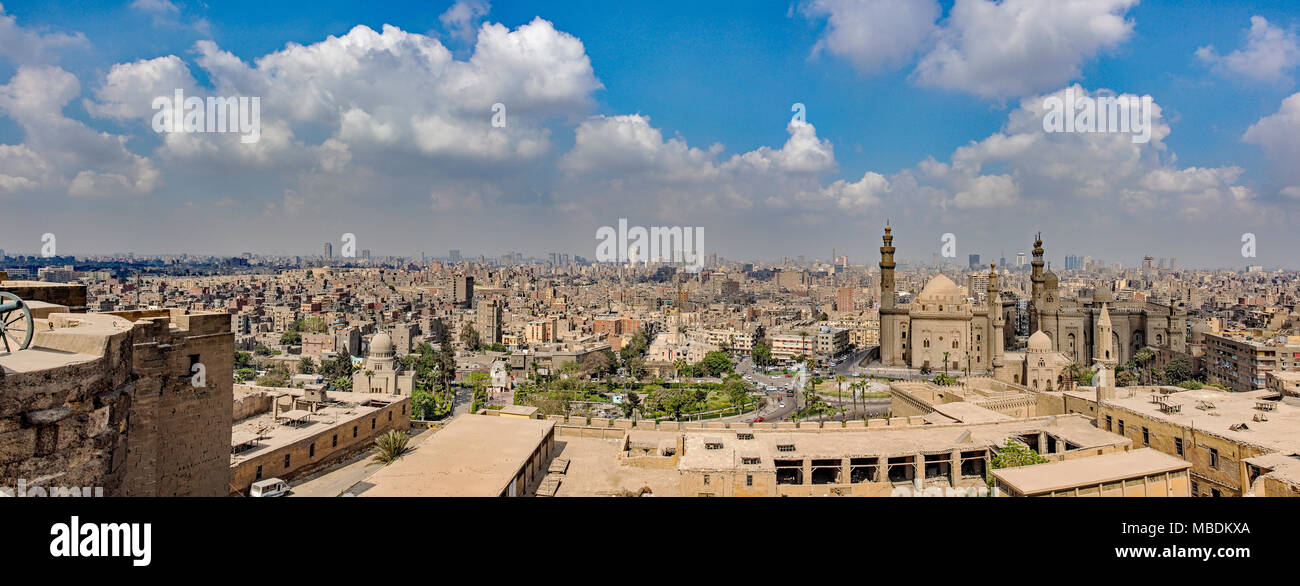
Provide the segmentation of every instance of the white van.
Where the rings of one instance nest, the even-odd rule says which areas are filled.
[[[289,492],[289,486],[286,481],[276,478],[272,478],[255,482],[250,487],[249,497],[277,497],[285,495]]]

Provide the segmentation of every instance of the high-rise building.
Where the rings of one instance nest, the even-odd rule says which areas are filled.
[[[981,266],[981,258],[979,254],[970,254],[968,260],[969,261],[968,268],[971,270],[978,270]]]
[[[854,310],[854,289],[850,286],[847,286],[838,288],[837,293],[836,310],[842,312],[849,312]]]
[[[474,295],[474,279],[472,276],[458,275],[453,277],[453,295],[454,303],[462,307],[469,307],[472,303]]]
[[[461,255],[461,251],[458,249],[453,249],[449,251],[449,260],[454,263],[461,262],[462,258]]]
[[[333,248],[332,243],[326,242],[324,245],[324,251],[323,256],[327,259],[333,258]]]
[[[484,299],[479,304],[476,310],[475,327],[479,335],[482,344],[496,344],[502,342],[502,327],[503,321],[502,302],[496,299]]]
[[[1022,252],[1017,254],[1015,264],[1016,268],[1023,268],[1027,263],[1027,255]]]

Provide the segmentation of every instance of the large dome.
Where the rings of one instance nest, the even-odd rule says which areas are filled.
[[[919,297],[924,299],[937,298],[949,298],[958,296],[959,292],[957,285],[951,279],[944,275],[940,274],[931,279],[921,291]]]
[[[370,351],[371,355],[384,356],[391,356],[394,352],[394,345],[390,336],[386,333],[381,332],[373,337],[370,344]]]
[[[1041,330],[1037,330],[1028,340],[1028,347],[1029,351],[1033,351],[1046,352],[1051,350],[1051,338]]]

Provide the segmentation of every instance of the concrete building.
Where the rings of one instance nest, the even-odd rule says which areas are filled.
[[[1262,334],[1205,332],[1204,336],[1205,344],[1204,366],[1207,379],[1225,385],[1233,391],[1245,392],[1267,387],[1267,373],[1277,371],[1300,371],[1300,336],[1267,336]]]
[[[372,450],[375,438],[391,430],[407,431],[410,426],[410,397],[386,394],[309,391],[242,386],[236,388],[236,410],[242,418],[233,425],[230,441],[229,471],[230,483],[229,491],[232,496],[246,495],[251,484],[262,479],[277,478],[289,481],[328,467],[345,459]]]
[[[409,454],[381,469],[364,482],[372,486],[357,495],[364,497],[402,496],[407,497],[497,497],[532,496],[546,473],[555,447],[555,425],[554,421],[481,415],[465,415],[457,418]]]
[[[353,374],[353,384],[352,388],[354,393],[371,393],[410,396],[412,392],[414,375],[402,372],[400,364],[396,357],[395,348],[389,335],[381,332],[372,338],[368,354],[361,368]]]
[[[233,339],[227,312],[196,313],[178,309],[84,314],[85,287],[3,280],[0,289],[22,297],[33,310],[37,330],[29,349],[0,355],[0,423],[0,486],[14,486],[19,479],[52,485],[101,487],[107,496],[222,496],[228,493],[228,451],[232,413]]]
[[[1044,464],[992,470],[995,485],[1004,496],[1149,497],[1190,497],[1189,463],[1151,449],[1139,449],[1131,451]]]

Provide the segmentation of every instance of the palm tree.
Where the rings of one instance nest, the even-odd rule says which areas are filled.
[[[408,445],[409,437],[406,433],[398,430],[390,430],[375,440],[376,448],[372,460],[385,465],[389,464],[403,456],[409,449]]]
[[[840,404],[841,412],[841,421],[843,424],[844,418],[844,412],[842,409],[842,399],[843,383],[848,379],[843,375],[835,375],[834,379],[837,384],[837,399]]]
[[[374,371],[369,369],[364,372],[364,374],[367,378],[367,392],[372,392],[369,390],[373,389],[373,385],[371,379],[374,375]]]
[[[944,359],[944,374],[946,379],[948,372],[948,360],[951,353],[946,351],[943,353]]]

